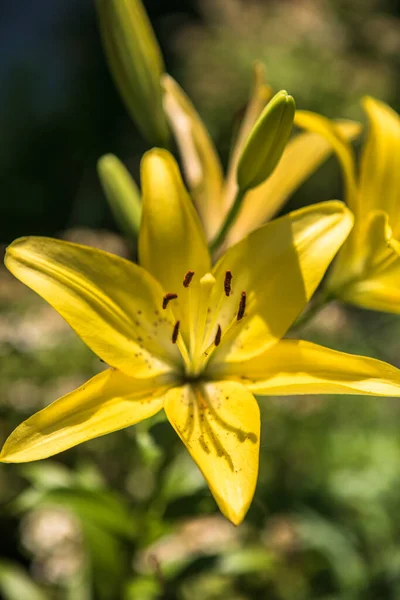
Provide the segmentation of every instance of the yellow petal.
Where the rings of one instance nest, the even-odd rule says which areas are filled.
[[[362,226],[357,233],[359,239],[348,248],[345,244],[334,263],[325,283],[325,287],[329,294],[347,300],[352,287],[367,279],[374,278],[397,261],[397,253],[390,245],[393,241],[391,229],[389,225],[387,212],[382,211],[372,211],[363,218]]]
[[[262,395],[320,394],[355,394],[385,396],[400,396],[400,370],[384,362],[374,359],[336,351],[308,342],[288,339],[281,341],[268,351],[244,363],[223,365],[216,371],[215,376],[238,379],[254,393]]]
[[[352,247],[351,251],[347,251],[346,244],[342,249],[329,274],[326,283],[327,291],[346,302],[370,309],[388,312],[400,313],[400,271],[399,244],[393,237],[386,212],[380,211],[372,211],[364,217],[362,230],[359,234],[360,241]]]
[[[390,246],[399,257],[400,255],[400,242],[392,237],[388,240],[389,247]]]
[[[27,462],[46,458],[94,438],[132,425],[155,414],[162,409],[164,394],[170,385],[164,377],[157,377],[146,379],[136,379],[109,368],[93,378],[74,391],[57,400],[19,425],[6,441],[0,456],[1,462]]]
[[[236,525],[243,520],[252,500],[256,486],[258,470],[260,427],[259,407],[252,394],[241,385],[235,382],[213,382],[172,389],[167,392],[164,407],[169,420],[184,443],[203,474],[218,505],[223,514]]]
[[[142,219],[139,238],[139,255],[141,264],[160,281],[166,292],[177,294],[178,298],[170,303],[181,325],[180,331],[187,340],[190,307],[183,281],[187,271],[194,271],[194,281],[192,285],[196,285],[204,274],[210,270],[210,258],[207,244],[199,218],[182,182],[178,167],[172,155],[163,150],[152,150],[145,155],[142,162],[142,181],[143,203]]]
[[[357,193],[355,173],[355,160],[353,151],[350,144],[340,130],[336,127],[334,122],[323,116],[307,111],[297,111],[295,117],[295,124],[299,127],[313,133],[321,135],[330,145],[333,151],[335,152],[343,170],[345,189],[345,199],[347,204],[353,212],[357,214]]]
[[[245,144],[250,132],[265,106],[272,97],[273,93],[272,87],[265,83],[265,69],[263,64],[259,62],[255,62],[253,69],[253,83],[250,95],[240,127],[237,135],[228,167],[224,195],[224,212],[227,213],[235,198],[237,189],[237,166]]]
[[[185,188],[176,162],[170,153],[164,150],[153,150],[145,154],[142,163],[143,211],[139,242],[140,263],[157,278],[168,292],[179,292],[185,274],[190,270],[195,271],[196,276],[200,277],[210,270],[210,259],[207,245],[199,219]]]
[[[288,144],[276,169],[268,180],[247,194],[244,200],[239,217],[228,235],[227,244],[229,246],[238,241],[265,222],[269,220],[278,212],[289,197],[328,157],[332,151],[329,141],[317,133],[307,132],[296,135]],[[361,127],[358,123],[347,121],[339,121],[334,123],[335,130],[344,138],[350,140],[359,134]]]
[[[364,277],[362,280],[352,282],[352,283],[340,290],[339,296],[343,301],[348,302],[367,309],[400,314],[400,258],[396,251],[393,255],[391,263],[382,270]]]
[[[201,218],[208,239],[212,239],[219,227],[222,217],[222,201],[221,194],[223,182],[223,176],[222,167],[216,150],[212,140],[204,124],[191,102],[182,89],[172,77],[165,75],[162,80],[165,92],[164,97],[164,107],[179,149],[185,176],[194,202]]]
[[[363,148],[360,172],[360,201],[364,215],[372,210],[385,210],[389,216],[389,222],[395,236],[400,237],[400,216],[399,212],[400,204],[400,116],[387,105],[368,96],[363,102],[363,106],[368,116],[369,122],[368,138]]]
[[[389,242],[393,234],[389,223],[388,214],[384,211],[379,210],[370,212],[368,221],[366,225],[366,247],[365,251],[366,259],[366,263],[365,270],[371,272],[379,268],[393,256],[393,251],[390,247]]]
[[[331,261],[352,228],[353,217],[343,203],[334,201],[314,205],[291,213],[268,224],[252,233],[241,242],[229,249],[216,265],[214,272],[216,281],[215,290],[223,290],[226,270],[230,270],[233,276],[231,295],[224,300],[219,319],[223,334],[227,325],[237,313],[242,291],[246,292],[246,309],[243,319],[234,324],[215,353],[213,360],[220,362],[224,360],[241,361],[260,352],[281,338],[303,309],[318,285]]]
[[[180,360],[176,346],[170,342],[174,321],[170,310],[162,311],[162,300],[164,292],[159,284],[143,269],[131,262],[99,250],[50,238],[31,237],[18,239],[8,248],[5,263],[8,269],[21,281],[36,292],[52,305],[90,348],[109,365],[117,367],[126,373],[138,376],[146,376],[169,370],[167,364]]]

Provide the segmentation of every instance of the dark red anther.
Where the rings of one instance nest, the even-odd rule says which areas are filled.
[[[183,285],[185,288],[189,287],[195,273],[193,272],[195,271],[188,271],[185,276],[183,281]]]
[[[225,294],[228,298],[230,294],[232,289],[232,284],[231,286],[233,276],[230,270],[227,270],[225,275],[224,284],[224,288]]]
[[[243,317],[245,313],[246,305],[246,293],[244,290],[241,294],[241,298],[240,300],[239,307],[237,315],[237,320],[240,321]]]
[[[180,321],[177,321],[174,326],[172,336],[172,343],[175,344],[177,340],[179,333]]]
[[[162,308],[165,309],[166,309],[170,301],[177,298],[178,297],[176,293],[168,293],[163,297]]]
[[[214,342],[214,343],[216,347],[219,346],[219,345],[221,341],[221,337],[222,333],[221,327],[219,324],[218,327]]]

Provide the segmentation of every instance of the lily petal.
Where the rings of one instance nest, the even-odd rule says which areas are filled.
[[[179,293],[185,274],[190,270],[194,271],[197,279],[210,270],[210,258],[207,244],[200,221],[182,180],[177,163],[168,151],[155,149],[145,154],[142,163],[143,210],[139,241],[140,262],[163,286],[167,292]]]
[[[281,338],[303,309],[317,287],[330,263],[351,229],[353,221],[352,215],[342,202],[331,201],[303,208],[276,220],[253,232],[241,242],[229,249],[216,265],[214,272],[216,281],[215,290],[223,290],[226,271],[230,270],[233,276],[232,293],[224,301],[218,318],[223,334],[227,326],[237,314],[242,291],[246,292],[246,308],[243,318],[233,324],[211,359],[220,362],[226,360],[241,361],[261,352]]]
[[[400,256],[400,242],[392,237],[388,240],[389,247],[390,246],[397,255]]]
[[[400,273],[400,245],[394,238],[389,224],[387,212],[381,211],[371,211],[370,215],[365,217],[362,230],[363,236],[351,252],[347,252],[345,246],[340,252],[326,281],[326,288],[328,292],[346,302],[370,309],[400,314],[400,295],[399,291]]]
[[[164,107],[180,151],[184,171],[192,197],[201,218],[208,239],[212,239],[219,228],[222,218],[222,201],[221,194],[223,183],[223,171],[218,155],[212,140],[205,126],[190,100],[174,79],[166,74],[162,79],[164,90]]]
[[[383,270],[373,273],[359,281],[353,281],[349,285],[342,288],[339,292],[340,299],[344,301],[367,309],[400,314],[400,258],[397,252],[393,252],[393,256],[390,264]],[[390,245],[393,248],[395,240],[391,240]],[[334,281],[329,283],[329,285],[334,284]]]
[[[131,262],[100,250],[54,239],[37,237],[16,239],[8,248],[5,261],[7,268],[21,281],[41,296],[53,306],[89,347],[108,364],[137,377],[169,371],[171,364],[179,361],[179,353],[170,340],[174,322],[171,310],[161,311],[164,292],[159,284],[143,269]]]
[[[248,193],[245,197],[239,217],[227,237],[227,245],[229,246],[243,238],[247,234],[272,218],[281,208],[287,200],[318,167],[328,158],[332,151],[332,147],[328,140],[317,133],[311,132],[297,134],[288,144],[276,169],[268,180]],[[360,133],[361,124],[350,121],[338,121],[333,123],[335,130],[345,139],[350,140],[354,138]],[[298,117],[298,113],[303,111],[296,111],[295,124]]]
[[[194,271],[194,281],[191,288],[198,285],[202,276],[211,269],[210,255],[201,223],[181,178],[178,166],[171,154],[164,150],[152,150],[145,155],[142,162],[142,178],[143,206],[141,226],[139,236],[139,252],[140,262],[163,286],[166,292],[176,294],[177,298],[170,303],[175,315],[175,320],[180,322],[180,331],[186,343],[188,341],[191,304],[189,300],[190,291],[182,285],[188,271]]]
[[[374,359],[336,351],[305,341],[287,339],[282,340],[271,349],[248,361],[237,364],[227,364],[216,371],[215,375],[220,377],[238,379],[254,393],[262,395],[323,394],[356,394],[380,396],[400,396],[400,370],[384,362]]]
[[[167,380],[163,377],[144,379],[136,379],[109,368],[93,378],[74,391],[57,400],[28,419],[16,428],[7,440],[0,455],[0,462],[27,462],[46,458],[94,438],[132,425],[155,414],[162,409],[164,392],[168,389]]]
[[[250,505],[256,486],[258,471],[260,428],[260,418],[258,405],[252,394],[237,382],[214,382],[171,389],[167,392],[164,407],[169,420],[202,472],[219,507],[224,515],[237,526],[242,521]]]
[[[358,201],[355,170],[355,160],[354,153],[350,144],[339,128],[335,126],[334,122],[318,114],[307,111],[297,111],[295,117],[295,124],[299,127],[308,131],[319,135],[326,139],[337,156],[342,168],[344,176],[345,192],[345,200],[350,209],[356,214],[358,214]]]
[[[387,212],[377,210],[371,212],[364,217],[361,230],[356,233],[358,238],[352,245],[351,251],[344,244],[327,278],[325,286],[329,294],[343,299],[352,293],[352,288],[367,279],[373,279],[388,268],[394,265],[397,261],[398,254],[392,244],[396,243],[392,236],[392,231],[389,225]]]
[[[385,210],[389,216],[389,222],[395,236],[400,237],[400,219],[399,212],[400,190],[400,116],[386,104],[370,97],[366,97],[363,101],[363,106],[368,116],[369,122],[369,128],[368,137],[363,149],[361,160],[359,193],[363,212],[367,213],[372,210]]]

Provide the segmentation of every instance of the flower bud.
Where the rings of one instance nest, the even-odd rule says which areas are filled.
[[[272,99],[264,109],[253,127],[248,137],[239,160],[237,170],[237,182],[241,193],[259,185],[272,174],[280,159],[290,136],[295,112],[295,101],[286,91],[279,91]]]
[[[113,78],[129,113],[145,138],[153,145],[166,146],[169,136],[169,131],[162,104],[161,76],[165,71],[161,52],[141,0],[96,0],[101,34],[105,51]]]
[[[120,160],[112,154],[108,154],[99,159],[97,167],[100,180],[105,194],[113,214],[122,231],[130,238],[137,239],[141,216],[141,203],[139,190],[135,182],[126,168]]]

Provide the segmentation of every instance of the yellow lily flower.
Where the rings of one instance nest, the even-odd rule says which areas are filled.
[[[340,252],[326,281],[326,294],[365,308],[395,313],[400,313],[400,160],[400,117],[387,104],[367,96],[362,103],[369,121],[369,129],[367,138],[362,149],[359,174],[357,177],[354,153],[350,145],[327,118],[305,112],[297,112],[296,123],[310,132],[318,133],[330,142],[341,164],[345,182],[345,200],[355,216],[355,226]]]
[[[235,200],[237,189],[237,177],[238,167],[242,153],[253,127],[273,94],[272,89],[265,82],[263,66],[256,62],[254,69],[254,80],[249,100],[234,144],[225,179],[219,157],[205,126],[188,97],[171,76],[165,74],[162,80],[164,88],[164,108],[177,143],[190,192],[199,214],[208,240],[213,240],[226,218]],[[275,215],[290,196],[328,157],[332,150],[330,142],[312,131],[295,135],[288,143],[278,164],[270,177],[245,195],[238,217],[227,234],[224,245],[225,249],[243,238]],[[336,122],[335,126],[342,136],[350,140],[355,138],[360,132],[360,124],[350,121],[343,120]]]
[[[96,437],[137,423],[162,409],[204,475],[222,513],[235,524],[241,523],[251,502],[257,482],[260,430],[259,407],[253,395],[320,393],[373,394],[400,396],[400,371],[380,361],[341,353],[306,342],[281,339],[305,306],[352,226],[353,217],[342,202],[332,201],[297,210],[262,227],[231,248],[212,266],[202,226],[183,184],[178,167],[169,152],[154,149],[142,161],[143,210],[139,241],[140,266],[97,249],[48,238],[33,237],[16,240],[8,249],[5,262],[9,270],[56,309],[83,340],[110,368],[26,420],[7,439],[0,456],[2,462],[22,462],[42,459]]]

